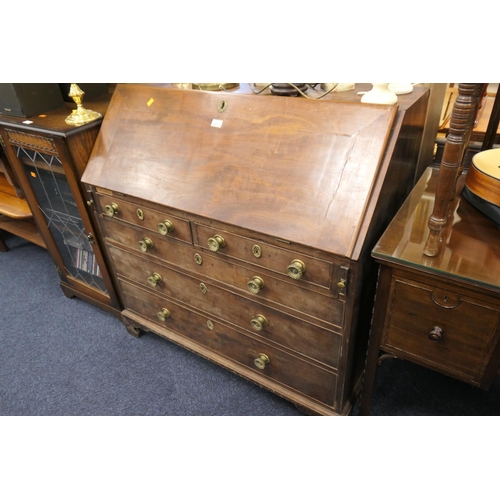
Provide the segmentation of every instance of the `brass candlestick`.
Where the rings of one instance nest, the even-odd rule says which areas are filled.
[[[78,126],[85,124],[96,120],[102,117],[101,113],[94,111],[85,109],[82,105],[83,95],[84,97],[85,92],[81,90],[77,84],[73,83],[72,82],[68,96],[72,98],[77,105],[77,109],[72,112],[65,120],[66,124]]]

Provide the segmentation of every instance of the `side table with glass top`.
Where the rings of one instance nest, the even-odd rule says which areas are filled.
[[[371,253],[380,266],[380,270],[359,415],[370,415],[378,364],[386,357],[395,357],[410,361],[483,389],[488,389],[496,376],[500,362],[500,230],[486,217],[459,195],[464,185],[465,173],[458,180],[456,194],[448,209],[448,221],[441,233],[441,245],[437,256],[427,257],[423,251],[429,234],[428,221],[433,209],[439,168],[428,168]]]

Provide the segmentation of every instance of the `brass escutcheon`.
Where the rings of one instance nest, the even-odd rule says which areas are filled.
[[[139,209],[136,210],[136,214],[137,216],[140,220],[144,220],[144,215],[143,210],[139,208]]]
[[[203,259],[201,255],[197,253],[194,254],[194,258],[195,262],[199,265],[202,265],[203,261]]]
[[[252,253],[256,258],[260,258],[262,254],[262,250],[260,246],[256,244],[252,246]]]
[[[214,325],[212,321],[211,320],[207,320],[207,323],[206,323],[209,330],[213,330],[214,329]]]
[[[159,320],[164,321],[168,318],[170,317],[170,312],[168,309],[164,308],[163,308],[157,314],[157,316]]]
[[[208,289],[207,287],[204,283],[200,283],[199,287],[202,293],[205,294],[207,293]]]
[[[158,283],[161,283],[162,281],[162,276],[159,274],[155,272],[150,276],[149,276],[147,281],[151,286],[156,287]]]
[[[266,365],[270,363],[270,359],[266,354],[260,353],[259,354],[258,358],[254,359],[254,363],[257,367],[258,368],[262,370],[266,367]]]
[[[219,113],[220,113],[224,112],[227,107],[227,101],[225,100],[221,100],[218,105],[218,109]]]
[[[105,206],[105,212],[108,216],[112,217],[117,214],[119,213],[119,208],[117,204],[116,203],[112,203],[110,204]]]
[[[219,235],[215,235],[214,237],[208,239],[207,243],[208,247],[211,251],[216,252],[221,248],[225,247],[226,243],[223,237]]]
[[[142,252],[146,252],[151,248],[153,248],[153,241],[148,237],[144,237],[143,239],[138,242],[139,247]]]
[[[253,329],[257,331],[261,331],[263,327],[267,326],[268,325],[268,321],[267,320],[264,316],[260,314],[256,314],[256,316],[250,320],[250,323]]]
[[[161,235],[166,235],[170,232],[174,232],[174,227],[173,223],[169,220],[168,221],[167,219],[162,222],[158,223],[157,227],[158,231]]]
[[[258,294],[260,290],[264,287],[264,283],[263,279],[257,276],[255,276],[248,282],[247,283],[247,288],[251,293]]]
[[[306,266],[305,265],[301,260],[295,259],[294,259],[287,268],[286,271],[288,276],[294,279],[301,279],[306,270]]]

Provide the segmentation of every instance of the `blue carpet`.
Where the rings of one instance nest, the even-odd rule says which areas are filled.
[[[121,322],[112,315],[78,298],[66,299],[59,285],[59,276],[47,251],[7,233],[2,233],[9,248],[8,252],[0,252],[0,415],[21,416],[39,415],[54,416],[141,416],[203,416],[222,415],[263,416],[301,416],[294,405],[246,380],[154,334],[146,333],[138,339],[129,335]],[[405,361],[387,359],[379,368],[371,415],[397,416],[402,415],[426,416],[449,415],[500,415],[500,382],[497,378],[492,388],[487,392]],[[354,406],[353,415],[357,414],[358,403]]]

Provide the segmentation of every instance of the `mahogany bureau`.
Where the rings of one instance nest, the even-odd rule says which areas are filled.
[[[428,93],[415,94],[412,105],[400,111],[398,107],[275,96],[260,96],[176,89],[146,85],[118,85],[82,179],[89,201],[95,212],[124,306],[123,320],[129,332],[138,337],[142,331],[152,331],[284,397],[308,414],[348,414],[359,388],[366,350],[376,273],[369,251],[380,232],[413,186]],[[405,151],[406,158],[398,157],[397,151]],[[402,137],[401,130],[412,133]]]

